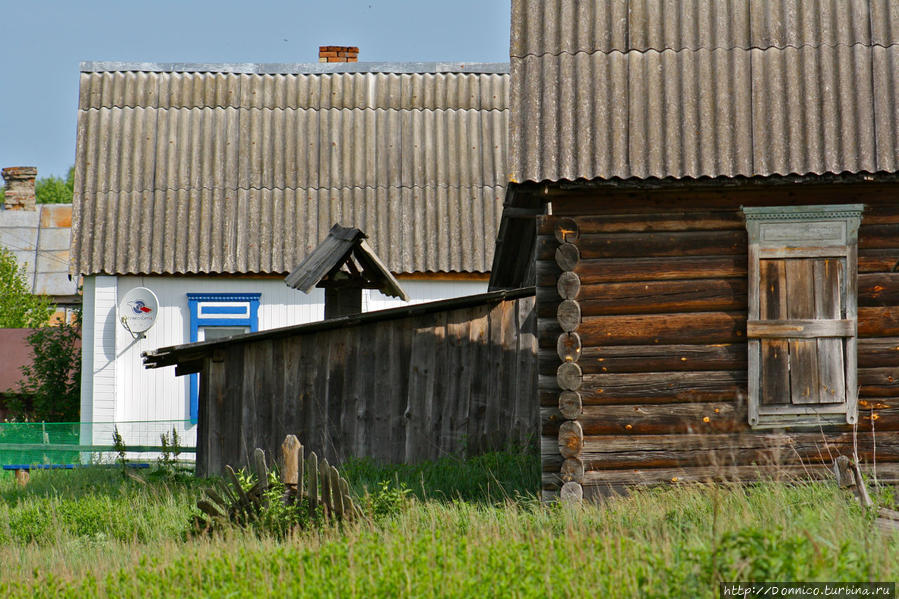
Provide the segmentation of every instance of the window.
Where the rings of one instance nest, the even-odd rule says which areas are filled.
[[[749,345],[749,423],[754,427],[802,426],[834,422],[855,423],[857,418],[856,351],[857,323],[856,289],[857,285],[857,239],[863,205],[839,205],[835,206],[799,206],[743,209],[749,236],[749,316],[747,326]]]
[[[190,342],[211,341],[258,330],[258,309],[261,293],[235,294],[237,293],[223,294],[217,293],[203,294],[187,293],[190,315]],[[190,380],[190,405],[189,410],[191,422],[196,422],[198,416],[199,374],[192,374]]]

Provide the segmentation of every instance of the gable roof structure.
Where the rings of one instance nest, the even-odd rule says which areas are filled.
[[[511,67],[510,179],[515,183],[614,179],[683,178],[899,172],[899,3],[890,0],[512,0]]]
[[[84,274],[286,273],[303,260],[336,221],[370,232],[375,250],[393,273],[434,272],[483,273],[489,271],[506,183],[506,151],[509,110],[508,64],[378,63],[270,65],[218,65],[82,63],[74,195],[72,272]]]
[[[366,242],[367,236],[356,227],[344,227],[338,224],[334,224],[326,237],[305,260],[292,271],[285,279],[285,284],[307,294],[324,280],[329,279],[345,265],[352,265],[353,273],[344,273],[352,276],[361,287],[375,288],[385,295],[395,297],[408,302],[408,296],[390,272]]]

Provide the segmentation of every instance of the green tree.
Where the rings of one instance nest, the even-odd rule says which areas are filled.
[[[21,368],[25,380],[19,381],[20,389],[18,395],[7,400],[8,407],[16,419],[31,419],[36,421],[69,422],[78,420],[80,411],[81,357],[79,343],[81,336],[81,325],[80,312],[76,312],[77,316],[74,322],[62,321],[56,326],[38,328],[27,338],[33,353],[32,363]],[[30,398],[31,409],[26,408],[25,397]]]
[[[53,176],[37,179],[35,186],[36,203],[70,203],[73,201],[74,179],[74,165],[68,171],[65,179],[60,178]]]
[[[13,253],[7,249],[0,246],[0,328],[38,328],[47,324],[55,309],[48,297],[32,295],[28,282],[25,268],[19,266]]]

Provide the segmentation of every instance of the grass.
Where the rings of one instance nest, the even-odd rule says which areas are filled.
[[[622,597],[715,597],[715,580],[848,581],[899,579],[899,536],[878,534],[871,526],[872,516],[832,484],[776,483],[729,487],[689,485],[642,490],[597,506],[543,506],[532,493],[540,476],[533,456],[507,452],[466,460],[447,459],[415,467],[379,466],[366,460],[349,463],[344,471],[356,491],[405,488],[412,490],[400,507],[370,521],[297,533],[284,541],[240,530],[216,537],[191,538],[186,523],[199,490],[197,482],[135,482],[114,471],[37,472],[26,490],[17,489],[10,480],[0,481],[0,597],[285,597],[508,597],[585,596]]]

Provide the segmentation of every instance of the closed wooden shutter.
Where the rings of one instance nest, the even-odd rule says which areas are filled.
[[[856,417],[856,276],[857,233],[862,206],[854,205],[744,209],[749,233],[749,318],[747,328],[749,343],[749,421],[754,426],[786,426],[813,425],[836,420],[854,422]]]

